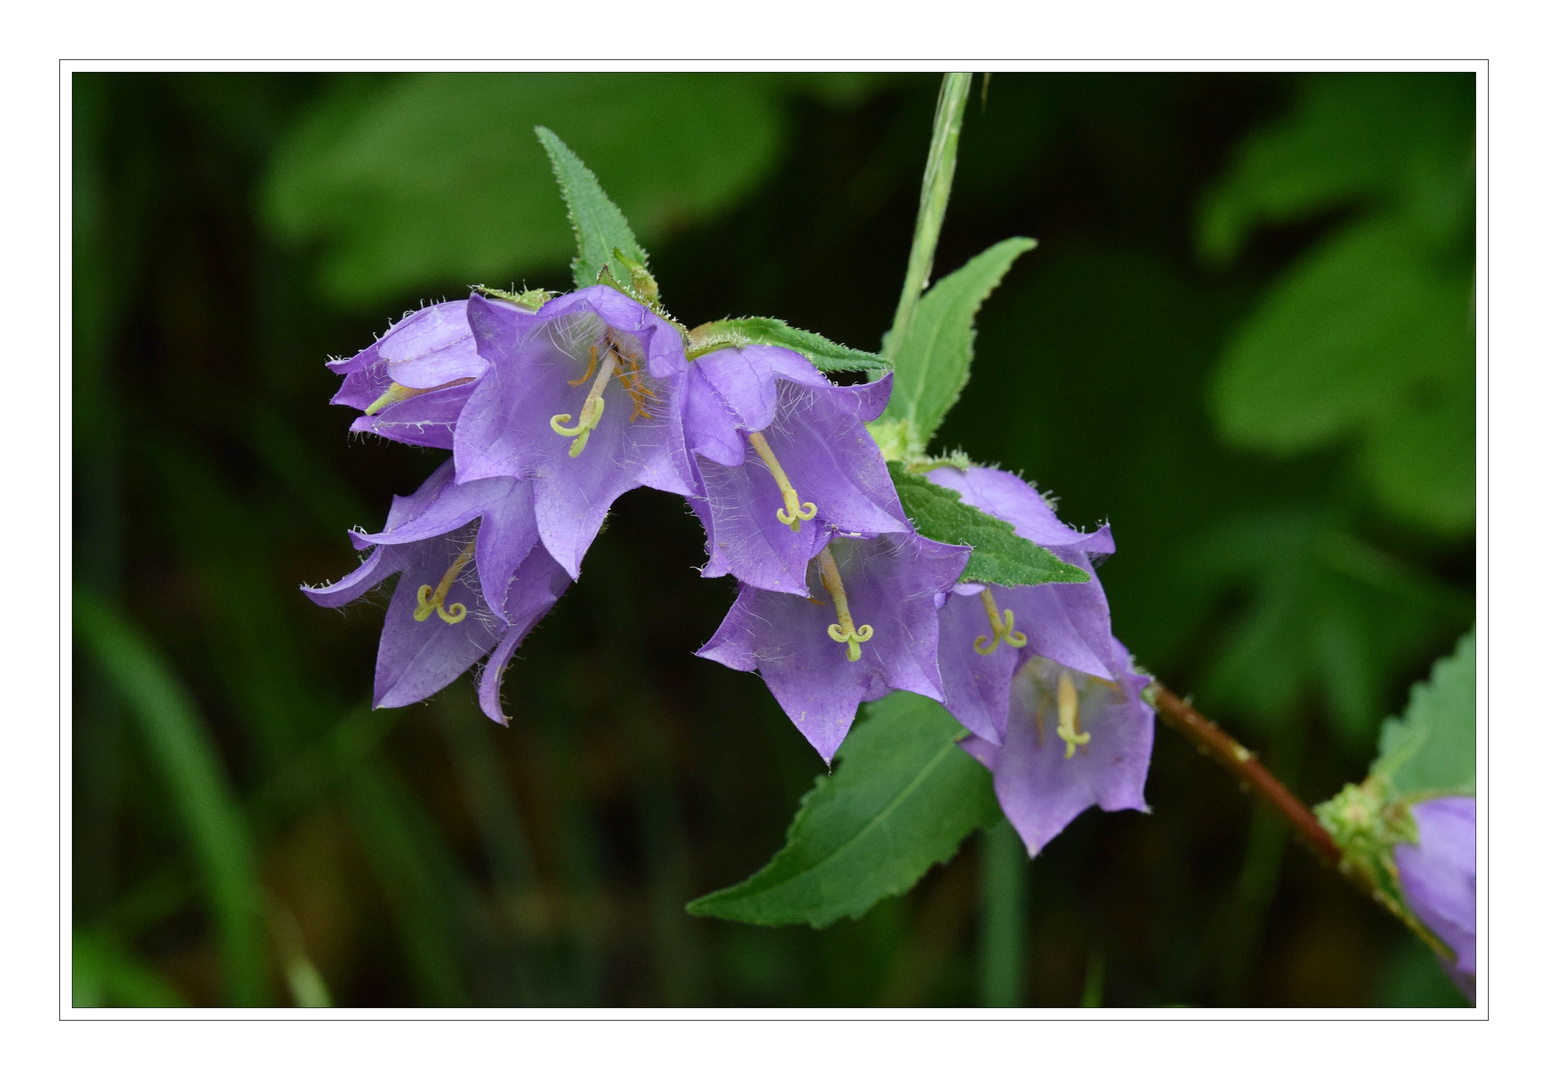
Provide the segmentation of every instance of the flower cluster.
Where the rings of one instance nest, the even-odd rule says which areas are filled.
[[[351,429],[453,453],[416,494],[395,500],[382,532],[351,534],[368,556],[358,569],[334,585],[304,590],[320,605],[339,606],[398,574],[378,653],[374,703],[390,707],[422,700],[486,657],[478,695],[485,713],[501,723],[500,675],[523,638],[579,575],[584,557],[614,500],[640,485],[683,496],[704,525],[708,576],[732,575],[740,587],[729,613],[699,655],[759,675],[822,759],[830,762],[863,703],[903,689],[943,702],[971,732],[963,747],[992,771],[1000,801],[1033,854],[1086,806],[1141,808],[1154,719],[1128,654],[1112,636],[1106,601],[1098,581],[1004,589],[960,582],[971,549],[920,536],[906,514],[868,426],[887,404],[891,377],[856,386],[837,386],[797,351],[766,345],[725,346],[689,361],[683,330],[622,291],[599,284],[554,298],[474,296],[414,312],[361,354],[329,365],[345,379],[334,401],[362,412]],[[1114,547],[1108,530],[1085,535],[1062,524],[1034,488],[998,469],[941,466],[928,478],[1087,572]]]

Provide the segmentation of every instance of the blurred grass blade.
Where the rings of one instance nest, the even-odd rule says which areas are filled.
[[[72,936],[72,1005],[76,1008],[115,1007],[185,1007],[189,1003],[158,971],[106,933],[76,928]]]
[[[1025,924],[1030,863],[1025,848],[1014,828],[1007,820],[985,830],[980,848],[980,895],[981,915],[979,972],[981,1004],[987,1007],[1012,1008],[1025,1005]]]
[[[204,877],[219,941],[227,1001],[240,1007],[268,1004],[269,989],[257,871],[247,828],[209,735],[186,688],[164,658],[135,627],[86,590],[75,589],[73,609],[75,633],[96,660],[137,721],[152,762],[176,805]]]

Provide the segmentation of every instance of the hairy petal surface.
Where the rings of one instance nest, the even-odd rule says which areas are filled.
[[[1118,681],[1110,682],[1041,658],[1033,658],[1019,669],[1012,683],[1011,705],[1002,747],[976,735],[967,736],[960,745],[993,772],[995,791],[1005,813],[1033,857],[1086,808],[1094,805],[1108,811],[1124,809],[1147,810],[1143,792],[1154,735],[1154,712],[1141,695],[1149,680],[1131,672]],[[1070,755],[1068,742],[1059,736],[1059,683],[1067,678],[1077,693],[1080,732],[1090,737]]]
[[[871,626],[871,637],[861,645],[859,660],[848,660],[845,645],[830,638],[828,629],[839,622],[835,603],[821,579],[815,559],[807,574],[810,597],[759,589],[744,582],[730,612],[712,639],[697,654],[739,670],[757,670],[788,715],[825,761],[829,761],[850,728],[860,701],[875,699],[891,689],[906,689],[941,701],[943,691],[936,661],[938,602],[965,567],[969,549],[935,542],[908,532],[868,538],[836,537],[828,543],[856,626]]]

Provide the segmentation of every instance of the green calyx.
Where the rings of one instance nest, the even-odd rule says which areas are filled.
[[[504,290],[479,284],[472,287],[473,291],[485,297],[507,301],[532,311],[537,312],[547,301],[560,294],[544,289],[529,289],[518,292]]]

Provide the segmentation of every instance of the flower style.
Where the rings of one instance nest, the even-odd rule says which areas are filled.
[[[395,573],[401,575],[386,616],[377,659],[373,707],[396,707],[420,701],[441,689],[482,658],[489,657],[479,684],[479,701],[486,714],[503,725],[508,721],[500,706],[500,682],[506,665],[525,636],[567,588],[570,578],[540,544],[532,503],[532,482],[503,477],[458,484],[448,460],[412,496],[395,498],[382,533],[350,535],[357,548],[373,548],[359,568],[335,584],[302,590],[321,606],[337,607],[357,599]]]
[[[992,772],[999,803],[1033,857],[1086,808],[1096,804],[1104,810],[1147,809],[1143,792],[1154,735],[1154,711],[1141,695],[1150,680],[1134,672],[1126,650],[1114,638],[1110,651],[1124,658],[1124,671],[1117,681],[1095,676],[1040,656],[1032,656],[1018,670],[1012,683],[1010,709],[1002,746],[976,735],[965,736],[960,745]]]
[[[769,345],[719,349],[689,364],[684,411],[685,436],[703,485],[703,494],[689,499],[705,528],[709,561],[702,573],[707,577],[729,574],[758,589],[807,595],[807,567],[831,531],[869,536],[910,530],[882,456],[864,424],[883,410],[891,390],[891,374],[877,382],[850,387],[833,386],[809,360],[790,350]]]
[[[1418,832],[1418,844],[1396,843],[1392,853],[1405,899],[1417,917],[1455,953],[1455,964],[1444,965],[1455,983],[1473,1000],[1475,995],[1476,961],[1476,799],[1458,796],[1429,799],[1409,808]]]
[[[613,500],[639,485],[688,496],[696,485],[683,438],[680,407],[687,367],[682,334],[676,327],[617,290],[599,284],[549,301],[537,313],[508,302],[475,295],[467,303],[467,317],[479,355],[490,365],[474,386],[457,422],[453,445],[459,483],[501,477],[531,480],[537,529],[548,551],[573,579]]]
[[[941,701],[944,695],[936,660],[938,606],[967,563],[969,548],[939,543],[906,531],[865,538],[833,536],[806,567],[807,596],[760,589],[744,582],[722,625],[698,654],[737,670],[758,671],[784,710],[825,761],[829,762],[850,728],[860,702],[879,699],[891,689],[908,690]]]
[[[446,449],[452,448],[455,421],[489,363],[479,356],[467,318],[468,300],[436,304],[413,313],[394,325],[383,337],[350,359],[330,362],[327,366],[345,379],[331,403],[351,406],[365,413],[351,424],[351,431],[372,433],[400,442]]]
[[[1012,524],[1017,534],[1046,548],[1066,562],[1085,570],[1091,578],[1085,583],[1056,583],[1012,588],[964,583],[955,586],[941,613],[940,664],[948,710],[974,734],[996,745],[1002,744],[1009,707],[1011,678],[1018,664],[1029,656],[1040,656],[1087,674],[1118,683],[1127,671],[1127,653],[1113,645],[1108,605],[1093,562],[1113,552],[1114,546],[1109,527],[1085,534],[1062,523],[1033,486],[1003,470],[977,466],[962,469],[948,465],[930,471],[929,480],[958,492],[964,502]]]

